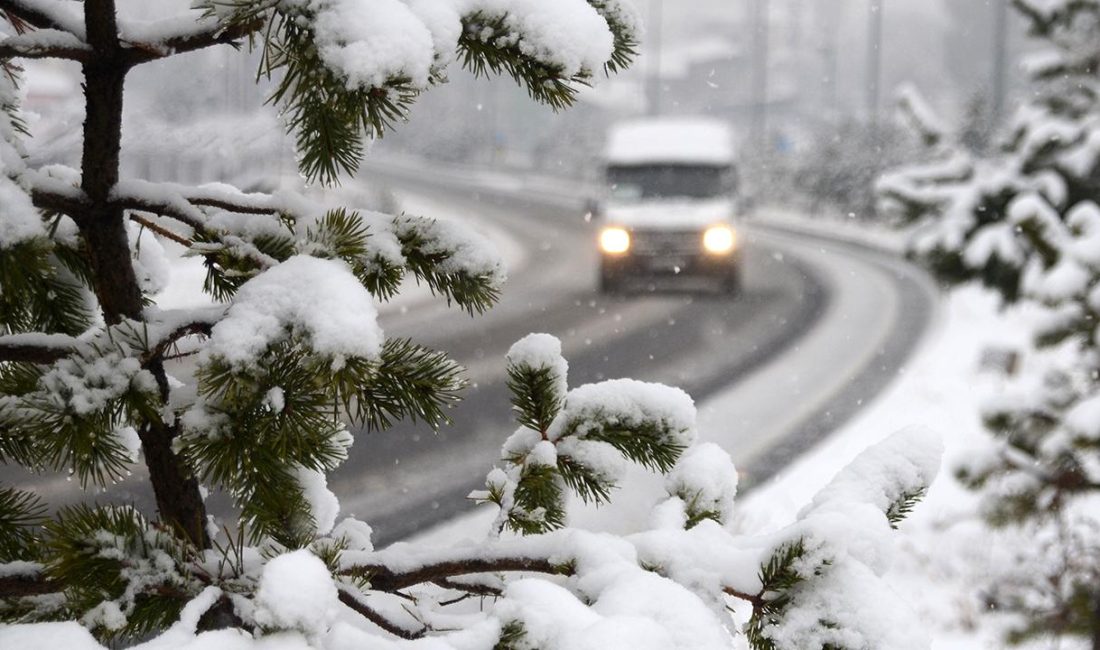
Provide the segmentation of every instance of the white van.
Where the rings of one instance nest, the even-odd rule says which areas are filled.
[[[668,118],[637,120],[619,124],[611,130],[605,157],[605,192],[597,211],[601,226],[598,242],[601,254],[599,284],[602,292],[618,292],[629,279],[661,274],[714,277],[722,291],[737,292],[740,281],[740,253],[737,233],[732,224],[737,212],[737,173],[732,131],[725,122],[703,118]]]

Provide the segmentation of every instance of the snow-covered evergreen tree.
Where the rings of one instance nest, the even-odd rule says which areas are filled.
[[[878,187],[883,207],[900,220],[917,224],[911,253],[928,263],[943,279],[953,282],[979,281],[1000,293],[1008,304],[1023,300],[1041,310],[1034,335],[1035,349],[1004,400],[986,406],[982,418],[999,443],[993,451],[959,469],[960,478],[985,494],[985,515],[994,525],[1020,527],[1034,543],[1033,552],[992,580],[988,593],[991,607],[1020,614],[1020,622],[1011,636],[1015,641],[1051,634],[1082,637],[1100,649],[1100,321],[1100,1],[1093,0],[1015,0],[1014,4],[1043,48],[1023,61],[1032,81],[1027,99],[1012,121],[998,150],[980,159],[941,137],[928,142],[939,152],[936,163],[901,169],[880,179]]]
[[[226,185],[191,187],[119,178],[123,88],[130,69],[165,57],[222,44],[258,47],[307,178],[328,183],[357,168],[369,140],[379,136],[456,61],[478,73],[507,73],[535,99],[558,108],[571,104],[578,85],[630,63],[639,29],[629,5],[611,0],[200,0],[190,13],[149,24],[127,20],[110,0],[0,0],[0,283],[0,461],[71,476],[89,491],[88,502],[55,510],[31,492],[0,486],[0,647],[100,649],[97,639],[126,644],[151,637],[148,648],[393,648],[418,640],[437,648],[727,648],[732,642],[727,606],[736,599],[752,605],[745,635],[755,648],[921,648],[927,645],[880,578],[888,565],[891,528],[924,492],[939,466],[937,442],[920,437],[891,437],[841,473],[792,526],[764,538],[739,538],[728,529],[737,475],[723,450],[695,443],[694,406],[681,390],[620,379],[570,390],[558,341],[536,334],[517,343],[506,359],[518,426],[478,497],[499,507],[500,517],[482,542],[437,549],[401,544],[375,551],[367,523],[340,517],[325,477],[346,457],[353,427],[378,430],[407,417],[440,426],[463,385],[462,369],[444,355],[382,332],[375,309],[410,275],[471,315],[491,307],[505,277],[498,257],[465,229],[431,219],[325,206],[291,194],[246,194]],[[20,138],[16,59],[65,58],[82,66],[86,104],[81,168],[29,168]],[[603,503],[630,461],[668,476],[668,497],[656,505],[655,529],[626,538],[563,529],[567,494]],[[205,290],[217,303],[210,308],[159,309],[158,239],[174,241],[206,262]],[[93,492],[136,469],[146,477],[157,512],[95,503]],[[221,490],[238,506],[235,521],[215,521],[205,511],[206,490]],[[463,607],[470,597],[483,599],[484,607]]]

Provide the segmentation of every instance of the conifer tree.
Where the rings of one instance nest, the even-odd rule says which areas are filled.
[[[133,67],[216,45],[251,46],[263,53],[259,73],[275,81],[272,97],[296,142],[302,173],[327,184],[357,169],[367,143],[392,127],[421,92],[445,81],[445,68],[455,61],[478,74],[507,74],[540,102],[563,109],[594,76],[626,67],[633,57],[639,28],[628,5],[612,0],[200,0],[194,13],[152,24],[129,23],[112,1],[0,0],[0,284],[0,462],[70,475],[91,492],[142,466],[157,510],[88,502],[55,510],[31,492],[0,485],[0,637],[46,647],[102,648],[94,639],[124,645],[154,636],[155,647],[396,647],[428,636],[440,648],[627,647],[644,634],[666,647],[723,648],[730,644],[726,607],[736,599],[752,604],[747,635],[754,648],[926,648],[882,584],[887,535],[923,492],[939,467],[935,441],[892,437],[838,476],[792,526],[762,539],[740,538],[727,529],[737,482],[729,456],[713,445],[695,445],[694,407],[685,393],[663,386],[620,380],[571,389],[557,339],[537,334],[516,343],[506,361],[518,426],[478,498],[499,507],[497,524],[483,543],[439,549],[402,545],[375,551],[367,523],[338,515],[325,475],[345,459],[354,428],[379,431],[404,418],[441,426],[463,387],[462,369],[445,355],[381,331],[375,308],[409,275],[472,316],[492,306],[501,289],[504,273],[497,257],[464,228],[426,218],[325,206],[291,194],[247,194],[221,184],[192,187],[119,177],[124,81]],[[19,59],[53,57],[80,63],[86,107],[80,168],[28,167],[16,90]],[[608,501],[629,461],[669,477],[658,528],[626,539],[565,528],[568,495],[596,502]],[[173,241],[204,260],[212,308],[169,310],[156,307],[157,279],[142,266],[157,237]],[[234,521],[216,521],[206,512],[205,491],[220,490],[237,505]],[[484,609],[460,607],[469,598],[488,599]],[[182,356],[195,360],[193,372],[177,363]]]
[[[992,452],[958,469],[961,480],[984,494],[984,515],[995,526],[1019,528],[1035,544],[1027,560],[995,577],[987,592],[991,607],[1021,616],[1010,638],[1016,642],[1050,635],[1082,638],[1100,650],[1100,467],[1100,149],[1100,3],[1095,0],[1013,1],[1041,49],[1023,61],[1030,78],[1027,99],[1009,125],[998,150],[980,158],[945,138],[929,142],[937,152],[937,162],[899,170],[881,179],[878,187],[883,207],[901,221],[917,224],[911,254],[927,263],[944,280],[955,283],[977,281],[997,292],[1009,305],[1023,301],[1042,310],[1023,375],[1017,378],[1003,400],[985,406],[981,416],[998,443]]]

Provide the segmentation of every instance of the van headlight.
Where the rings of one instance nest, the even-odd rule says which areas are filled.
[[[609,227],[603,229],[600,234],[599,241],[600,247],[603,252],[611,254],[620,254],[625,253],[630,249],[631,243],[631,238],[629,232],[623,228],[619,227]]]
[[[724,225],[717,225],[709,228],[705,231],[703,239],[703,245],[706,251],[713,254],[726,254],[733,250],[736,244],[736,236],[732,228]]]

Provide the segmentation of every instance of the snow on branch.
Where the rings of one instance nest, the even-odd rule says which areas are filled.
[[[911,614],[882,579],[892,559],[888,535],[928,490],[939,469],[943,446],[939,437],[921,429],[901,431],[861,453],[830,482],[799,515],[799,520],[788,529],[777,534],[775,546],[760,572],[762,587],[748,629],[749,640],[759,647],[784,648],[827,647],[926,648],[929,639],[906,626]]]
[[[386,554],[378,555],[382,562],[376,563],[354,561],[341,572],[346,575],[368,579],[371,589],[377,591],[394,592],[417,585],[436,582],[451,578],[485,573],[522,572],[555,575],[567,575],[572,572],[568,562],[553,562],[550,556],[538,557],[531,554],[532,550],[519,548],[512,550],[508,546],[523,547],[519,544],[504,544],[502,550],[490,549],[481,552],[476,557],[470,557],[467,550],[456,557],[442,558],[429,556],[418,563],[411,558],[401,558],[399,570],[385,564]]]
[[[516,343],[508,353],[508,383],[520,428],[505,442],[501,453],[502,467],[493,469],[486,478],[486,490],[472,494],[472,498],[496,504],[501,510],[494,528],[499,533],[506,528],[522,534],[542,533],[563,527],[565,520],[566,494],[570,490],[587,502],[606,503],[630,461],[662,474],[668,474],[695,438],[695,408],[689,396],[681,390],[661,385],[623,379],[585,385],[566,393],[567,364],[561,356],[560,341],[548,334],[532,334]]]
[[[559,109],[574,103],[579,86],[588,85],[598,71],[617,72],[634,59],[641,26],[632,7],[621,0],[443,0],[425,1],[377,0],[368,6],[354,0],[288,0],[278,3],[241,0],[207,0],[199,5],[210,19],[227,28],[263,24],[263,56],[260,73],[280,77],[271,100],[283,108],[290,131],[295,134],[301,169],[308,179],[329,183],[357,169],[369,140],[380,137],[394,124],[402,121],[420,93],[445,80],[445,68],[458,56],[463,66],[477,73],[508,74],[536,100]]]
[[[211,339],[203,354],[236,366],[251,363],[289,330],[309,338],[311,349],[318,353],[340,358],[378,359],[382,349],[383,335],[376,323],[377,313],[369,294],[347,266],[340,260],[326,260],[308,256],[295,256],[256,276],[241,287],[225,318],[213,327]]]
[[[44,364],[52,363],[70,354],[77,345],[77,340],[70,336],[58,334],[14,334],[0,337],[0,362],[26,362]]]
[[[324,537],[308,530],[303,536],[275,533],[287,551],[261,562],[253,550],[236,560],[232,548],[221,560],[213,550],[199,563],[206,569],[185,569],[193,560],[160,543],[166,538],[153,534],[154,547],[137,560],[138,575],[120,598],[92,612],[108,613],[112,603],[119,608],[117,624],[123,626],[141,597],[171,599],[174,613],[186,602],[212,604],[214,594],[200,588],[231,581],[238,601],[250,597],[255,606],[237,607],[238,626],[295,638],[342,638],[366,644],[370,634],[338,623],[338,612],[356,613],[397,639],[431,638],[441,647],[450,647],[453,630],[469,635],[488,627],[471,647],[486,650],[516,640],[564,650],[597,633],[624,643],[630,636],[619,623],[641,624],[661,648],[728,649],[730,621],[721,616],[727,597],[747,601],[754,610],[747,632],[754,648],[792,649],[836,645],[843,639],[856,639],[862,647],[923,648],[923,637],[911,634],[911,622],[881,581],[885,552],[880,537],[931,479],[938,462],[935,445],[921,437],[893,438],[867,453],[840,474],[793,527],[759,539],[740,537],[725,527],[736,487],[736,475],[728,456],[714,445],[693,446],[671,473],[668,488],[673,500],[691,501],[692,518],[625,537],[568,529],[517,537],[498,537],[437,548],[405,543],[374,551],[367,525],[347,518]],[[688,446],[694,413],[685,396],[647,385],[607,384],[566,394],[566,367],[555,339],[539,334],[519,342],[508,354],[512,383],[526,387],[514,401],[520,419],[536,425],[537,453],[528,454],[524,464],[543,468],[552,459],[554,446],[574,437],[604,437],[609,428],[643,437],[666,435]],[[246,383],[272,380],[282,387],[274,397],[264,384],[255,388],[256,403],[239,388],[218,393],[253,403],[265,444],[256,444],[238,421],[222,420],[223,432],[192,439],[186,414],[179,454],[196,462],[196,444],[210,445],[211,455],[192,466],[214,481],[240,462],[251,468],[274,447],[283,462],[306,463],[303,452],[316,453],[317,436],[296,442],[271,426],[289,410],[298,418],[308,417],[293,382],[264,370],[246,377]],[[91,552],[102,553],[148,533],[141,520],[121,509],[88,509],[65,515],[77,525],[72,535],[95,540]],[[0,597],[52,593],[62,582],[33,573],[0,583]],[[295,498],[281,479],[235,497],[263,503],[274,489],[282,499]],[[472,616],[446,608],[472,594],[494,597],[482,612]],[[624,439],[614,439],[606,451],[581,458],[588,468],[606,467],[606,452],[617,448],[628,457],[636,448]],[[174,330],[190,313],[154,313],[161,330]],[[298,526],[284,507],[276,524]],[[505,445],[505,456],[517,460],[515,440]],[[146,574],[143,567],[155,560],[162,570]],[[305,434],[324,427],[307,418]],[[660,420],[663,435],[642,425]],[[328,412],[333,399],[326,395],[318,403]],[[208,475],[204,461],[224,466]],[[294,359],[285,366],[292,371],[303,364]],[[247,284],[239,300],[249,303]],[[245,513],[263,514],[248,504]]]
[[[211,281],[217,298],[230,297],[242,281],[262,269],[271,268],[296,253],[344,260],[373,295],[382,300],[393,297],[404,274],[410,273],[435,293],[471,312],[482,312],[495,302],[506,276],[502,262],[490,242],[466,228],[450,222],[408,215],[392,216],[374,212],[331,209],[291,192],[247,194],[225,184],[212,184],[194,188],[174,184],[127,180],[117,185],[111,195],[113,205],[125,209],[151,213],[173,219],[193,229],[194,237],[176,233],[171,238],[188,241],[189,248],[213,261]],[[67,207],[71,201],[64,195],[42,195],[41,203]]]
[[[355,590],[344,588],[339,588],[338,600],[350,609],[388,633],[405,640],[414,640],[423,638],[430,629],[426,626],[422,625],[413,629],[385,615],[382,611],[371,606],[363,595]]]
[[[71,4],[57,0],[0,0],[0,13],[6,14],[10,22],[13,17],[18,22],[40,30],[58,30],[68,32],[83,41],[85,37],[85,30],[82,16],[75,15],[70,9]],[[16,25],[17,29],[21,27],[20,23]]]
[[[902,85],[897,91],[897,100],[898,110],[903,120],[915,131],[926,147],[934,147],[943,142],[947,134],[947,129],[915,85],[908,83]]]
[[[263,28],[265,22],[258,17],[248,21],[241,21],[225,24],[210,16],[197,18],[193,15],[184,15],[151,23],[136,25],[120,24],[120,41],[129,48],[131,64],[141,64],[177,54],[199,50],[218,45],[236,45],[243,39],[255,34]]]
[[[91,47],[70,32],[53,29],[41,29],[0,40],[0,58],[58,58],[84,62],[90,59],[92,52]]]

